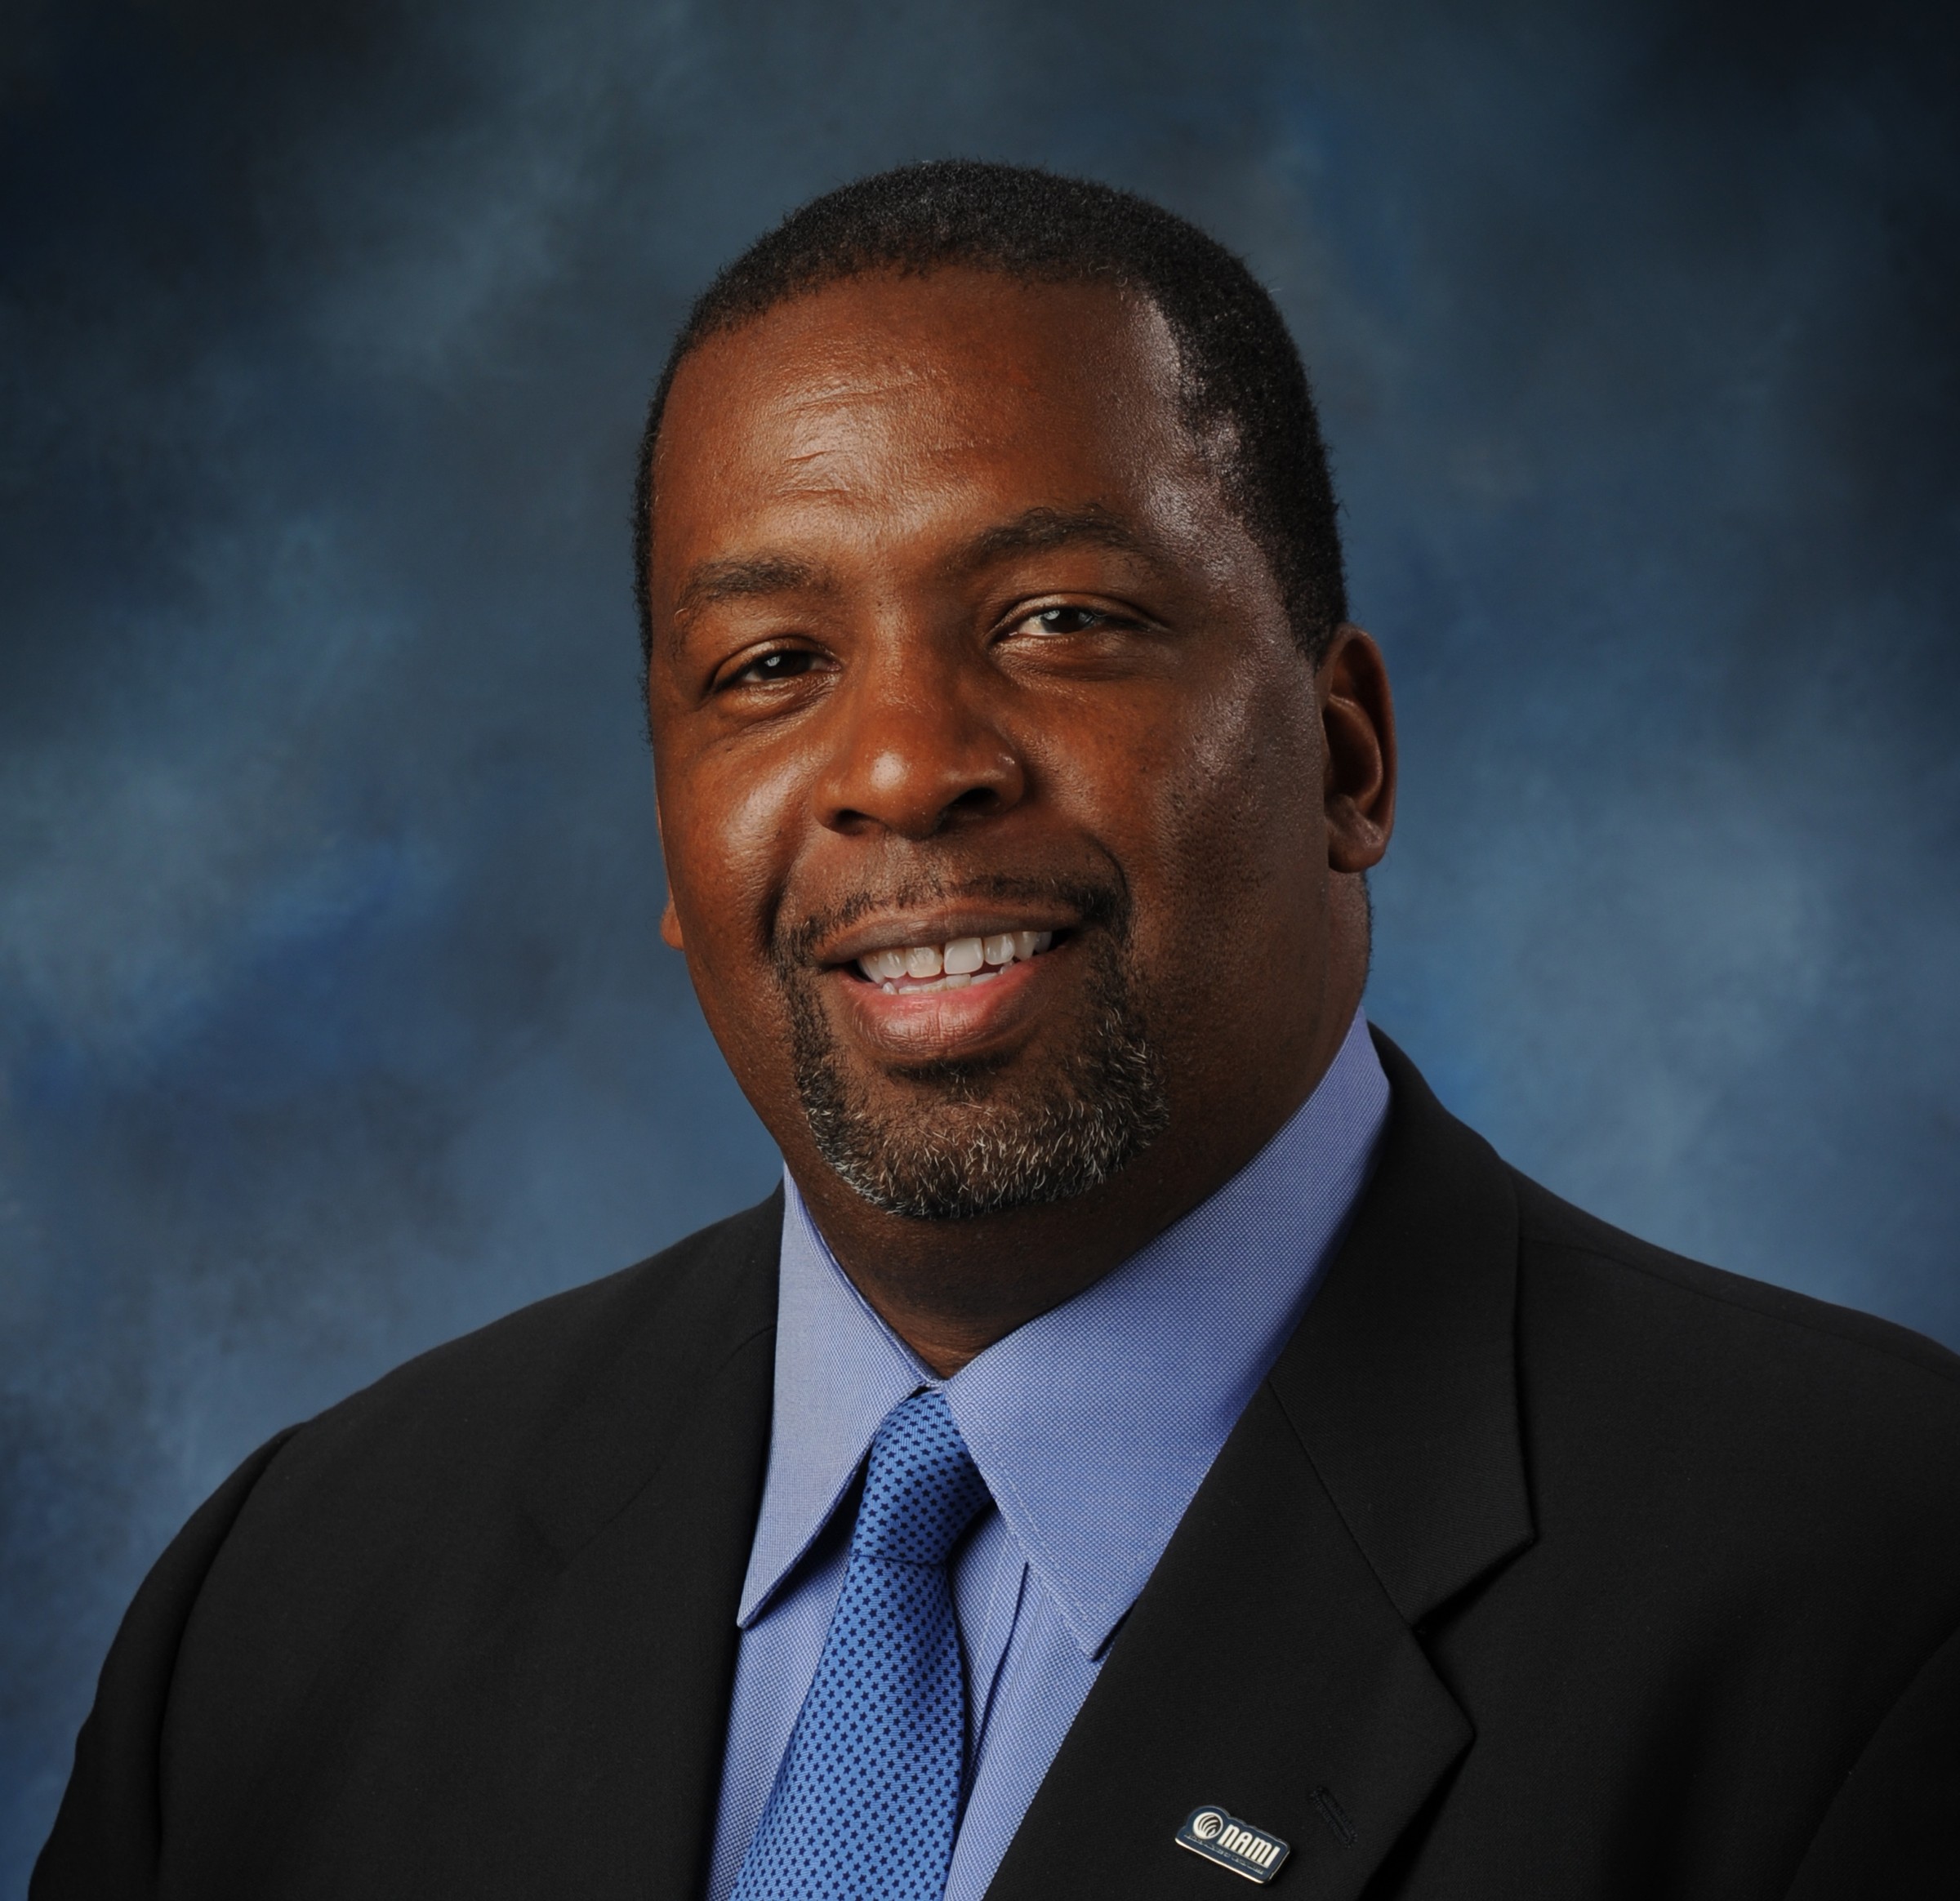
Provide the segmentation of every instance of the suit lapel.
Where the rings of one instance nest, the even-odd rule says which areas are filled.
[[[768,1440],[781,1196],[716,1231],[719,1244],[702,1251],[688,1292],[600,1382],[542,1448],[520,1488],[528,1516],[555,1552],[559,1567],[536,1613],[527,1652],[534,1770],[532,1808],[554,1844],[553,1891],[586,1897],[687,1898],[701,1890],[717,1796],[737,1643],[736,1609],[759,1506]]]
[[[1470,1736],[1469,1728],[1352,1541],[1271,1391],[1256,1396],[1134,1609],[989,1890],[991,1901],[1036,1901],[1058,1894],[1231,1899],[1230,1875],[1174,1845],[1178,1824],[1200,1804],[1213,1805],[1289,1842],[1293,1854],[1281,1876],[1290,1892],[1332,1900],[1352,1895]]]
[[[1393,1108],[1376,1170],[1345,1243],[1269,1381],[1356,1541],[1404,1619],[1415,1625],[1533,1537],[1519,1420],[1514,1340],[1518,1218],[1511,1172],[1485,1142],[1443,1110],[1410,1062],[1377,1031],[1374,1038],[1392,1085]]]
[[[1286,1840],[1293,1853],[1277,1878],[1289,1893],[1331,1901],[1356,1895],[1472,1740],[1470,1722],[1433,1671],[1412,1626],[1530,1541],[1512,1354],[1517,1221],[1508,1174],[1490,1150],[1442,1111],[1407,1061],[1378,1037],[1395,1101],[1376,1171],[1348,1236],[1302,1324],[1220,1455],[1127,1622],[990,1889],[990,1901],[1033,1901],[1059,1893],[1228,1899],[1227,1872],[1174,1845],[1178,1824],[1201,1803]]]

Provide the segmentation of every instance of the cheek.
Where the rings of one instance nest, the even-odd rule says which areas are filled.
[[[780,902],[786,857],[784,791],[779,777],[694,761],[675,776],[688,790],[671,812],[663,795],[663,821],[670,883],[683,928],[688,974],[709,1030],[751,1106],[768,1124],[786,1093],[787,1024],[782,995],[773,973],[771,937]]]
[[[1129,761],[1127,870],[1133,882],[1138,955],[1141,962],[1211,991],[1210,977],[1278,962],[1294,966],[1313,954],[1315,918],[1325,901],[1325,844],[1317,720],[1303,719],[1294,695],[1242,688],[1214,695],[1164,728],[1143,758]]]
[[[684,797],[662,799],[668,872],[690,952],[712,953],[715,968],[706,975],[718,984],[768,959],[776,914],[795,839],[791,816],[802,793],[800,777],[786,767],[751,759],[693,760],[673,777],[687,788]]]

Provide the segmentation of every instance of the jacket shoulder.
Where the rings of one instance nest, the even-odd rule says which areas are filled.
[[[1542,1492],[1561,1473],[1571,1487],[1597,1483],[1628,1499],[1645,1496],[1669,1523],[1699,1517],[1716,1539],[1746,1524],[1784,1523],[1793,1543],[1835,1546],[1834,1565],[1896,1563],[1960,1579],[1960,1360],[1933,1341],[1878,1318],[1706,1266],[1642,1241],[1574,1208],[1518,1177],[1520,1391],[1530,1418]]]
[[[1650,1244],[1565,1201],[1513,1169],[1519,1213],[1521,1250],[1546,1265],[1602,1275],[1618,1282],[1624,1297],[1692,1324],[1752,1341],[1773,1355],[1780,1338],[1802,1338],[1809,1351],[1831,1358],[1847,1380],[1885,1382],[1906,1369],[1929,1376],[1931,1391],[1943,1391],[1960,1424],[1960,1358],[1932,1339],[1879,1317],[1714,1267]]]
[[[367,1414],[394,1408],[497,1401],[527,1413],[578,1398],[589,1381],[621,1356],[655,1339],[744,1338],[774,1320],[774,1271],[782,1204],[779,1191],[755,1206],[688,1235],[656,1254],[617,1272],[544,1298],[412,1358],[308,1423],[307,1432],[355,1424]]]
[[[355,1760],[482,1675],[481,1647],[506,1627],[514,1602],[549,1600],[549,1581],[572,1554],[621,1513],[674,1452],[705,1392],[734,1393],[737,1426],[767,1418],[767,1342],[773,1326],[780,1200],[774,1198],[619,1273],[541,1302],[421,1356],[260,1449],[194,1518],[145,1583],[111,1652],[55,1837],[36,1878],[35,1895],[248,1891],[180,1870],[233,1866],[243,1843],[320,1786],[323,1763]],[[746,1456],[740,1430],[718,1440],[737,1467]]]
[[[345,1526],[368,1548],[422,1545],[432,1530],[431,1504],[439,1498],[451,1519],[474,1502],[501,1510],[514,1480],[547,1445],[572,1458],[589,1416],[604,1414],[591,1431],[612,1440],[654,1445],[717,1367],[773,1327],[781,1204],[779,1194],[619,1272],[544,1299],[414,1358],[292,1431],[253,1489],[231,1545],[316,1544],[329,1528]],[[618,1444],[593,1450],[617,1462]]]

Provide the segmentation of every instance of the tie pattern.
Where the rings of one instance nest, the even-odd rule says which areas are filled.
[[[939,1901],[950,1866],[964,1767],[966,1694],[946,1557],[990,1497],[941,1393],[927,1391],[902,1402],[887,1416],[872,1444],[846,1575],[811,1689],[800,1713],[771,1796],[742,1865],[731,1901]]]

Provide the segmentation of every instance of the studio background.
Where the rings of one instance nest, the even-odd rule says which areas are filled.
[[[479,0],[466,6],[10,0],[0,46],[0,1893],[23,1888],[115,1618],[188,1510],[256,1443],[432,1342],[631,1260],[766,1191],[777,1166],[655,932],[662,886],[635,684],[626,510],[635,433],[670,329],[717,264],[806,195],[874,167],[949,153],[1039,162],[1143,189],[1216,231],[1276,291],[1314,370],[1344,502],[1356,615],[1382,639],[1397,688],[1406,774],[1368,1004],[1454,1108],[1551,1187],[1656,1240],[1737,1270],[1882,1313],[1960,1346],[1960,163],[1951,7],[1414,3]]]

